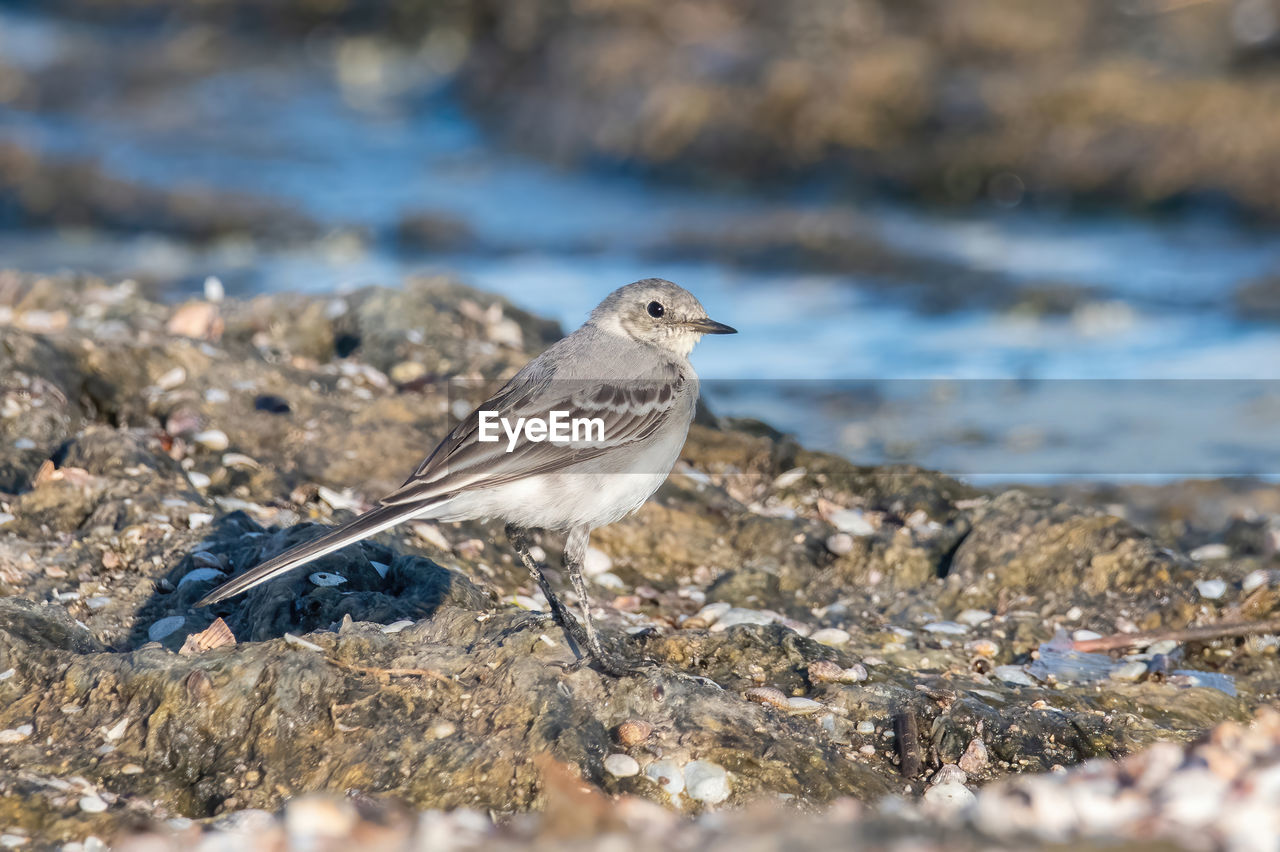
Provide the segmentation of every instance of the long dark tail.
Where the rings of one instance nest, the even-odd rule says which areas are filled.
[[[320,557],[333,552],[411,518],[425,513],[433,506],[432,501],[419,503],[380,506],[313,540],[300,544],[220,586],[195,603],[195,608],[209,605],[240,593]]]

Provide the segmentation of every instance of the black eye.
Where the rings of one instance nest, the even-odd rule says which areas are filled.
[[[663,316],[665,312],[664,306],[659,301],[652,301],[647,306],[647,311],[650,316],[655,318],[659,318]]]

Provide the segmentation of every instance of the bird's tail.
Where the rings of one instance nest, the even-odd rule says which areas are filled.
[[[426,501],[410,504],[396,504],[380,506],[313,540],[302,543],[271,559],[248,572],[218,587],[195,603],[195,608],[209,605],[240,593],[307,563],[411,518],[426,513],[434,504]]]

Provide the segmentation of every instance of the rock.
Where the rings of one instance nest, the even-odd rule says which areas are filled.
[[[721,766],[710,761],[695,760],[687,764],[683,769],[685,781],[686,793],[692,799],[709,804],[719,804],[728,798],[730,791],[729,782],[726,770]]]
[[[629,755],[621,753],[614,753],[606,757],[603,763],[606,772],[613,776],[620,778],[632,777],[639,774],[640,767],[637,761]]]

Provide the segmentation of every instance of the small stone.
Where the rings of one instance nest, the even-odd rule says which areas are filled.
[[[1227,588],[1226,582],[1220,579],[1210,579],[1195,581],[1195,586],[1201,597],[1210,600],[1216,600],[1222,598],[1226,592]]]
[[[1146,648],[1147,653],[1153,655],[1167,655],[1172,653],[1178,648],[1179,644],[1176,640],[1168,639],[1156,642]]]
[[[1036,681],[1024,669],[1022,666],[1014,665],[1001,665],[992,670],[991,674],[996,678],[1007,683],[1024,686],[1036,686]]]
[[[134,775],[141,774],[145,771],[143,767],[135,763],[127,763],[120,769],[120,773],[124,775]]]
[[[1088,641],[1102,638],[1102,634],[1088,629],[1080,629],[1072,632],[1072,639],[1075,641]]]
[[[977,626],[988,621],[993,617],[992,613],[984,610],[972,609],[967,609],[956,615],[956,621],[969,626]]]
[[[8,849],[14,849],[19,848],[29,842],[31,838],[21,835],[9,833],[0,834],[0,847]]]
[[[851,634],[843,629],[835,628],[823,628],[812,633],[809,638],[821,644],[832,646],[838,646],[846,644],[852,639]]]
[[[709,761],[695,760],[683,767],[687,794],[690,798],[710,804],[718,804],[728,798],[730,792],[727,771],[720,765]]]
[[[1211,543],[1197,547],[1190,551],[1188,555],[1192,560],[1197,561],[1219,560],[1229,558],[1231,553],[1229,546],[1223,543]]]
[[[162,618],[153,623],[148,629],[148,638],[152,641],[160,641],[173,633],[182,627],[185,622],[185,617],[176,615]]]
[[[163,391],[171,390],[183,384],[187,378],[186,370],[180,366],[176,366],[169,370],[158,378],[155,383],[156,387]]]
[[[190,529],[198,529],[206,526],[212,522],[215,516],[213,514],[204,512],[191,512],[187,518],[187,522]]]
[[[863,537],[874,535],[876,529],[860,510],[850,509],[838,509],[828,514],[827,519],[841,532],[846,533],[852,536]]]
[[[826,539],[825,544],[828,550],[833,554],[839,556],[846,555],[852,551],[855,543],[853,536],[845,532],[841,532],[831,535]]]
[[[285,828],[292,845],[298,848],[313,848],[315,842],[307,842],[306,838],[346,838],[359,822],[359,816],[353,803],[348,800],[324,795],[308,795],[292,800],[286,807],[284,817]]]
[[[678,764],[669,759],[661,759],[649,764],[644,771],[645,777],[655,782],[664,792],[673,797],[678,795],[685,790],[685,779],[683,771]]]
[[[652,733],[653,729],[649,723],[639,720],[628,720],[618,726],[616,736],[619,743],[628,748],[637,746],[648,740]]]
[[[385,634],[394,634],[402,631],[407,628],[412,626],[414,622],[406,619],[402,619],[385,626],[380,629]]]
[[[99,796],[95,794],[91,794],[80,797],[79,801],[79,806],[81,810],[87,813],[100,813],[107,810],[108,804]]]
[[[207,489],[212,484],[212,479],[207,475],[198,471],[188,471],[187,476],[192,486],[201,490]]]
[[[873,735],[876,729],[874,723],[866,720],[858,722],[855,728],[856,732],[862,735]]]
[[[737,625],[765,625],[773,623],[776,619],[773,614],[758,610],[736,607],[732,607],[721,616],[711,627],[713,632],[720,632]]]
[[[24,741],[30,737],[34,729],[32,725],[25,724],[12,729],[0,730],[0,745],[6,745],[15,744]]]
[[[1148,667],[1146,662],[1140,661],[1134,661],[1122,664],[1111,670],[1107,677],[1113,680],[1127,682],[1133,682],[1139,680],[1146,674]]]
[[[205,567],[199,567],[187,572],[178,582],[177,588],[181,588],[188,583],[193,583],[208,582],[222,579],[226,576],[224,572],[215,568]]]
[[[960,635],[965,633],[969,630],[967,626],[953,621],[940,621],[928,623],[924,625],[923,629],[928,632],[949,635]]]
[[[989,659],[993,658],[998,654],[1000,649],[998,643],[990,639],[983,638],[970,641],[965,644],[965,650],[977,656]]]
[[[225,451],[229,446],[229,439],[225,432],[217,429],[212,429],[199,432],[192,436],[192,440],[197,444],[205,448],[217,452]]]
[[[309,579],[314,585],[324,587],[338,586],[347,582],[347,578],[337,574],[328,572],[316,572],[309,575]]]
[[[606,771],[613,776],[621,778],[633,777],[639,774],[640,767],[637,761],[629,755],[622,753],[614,753],[606,757],[603,764]]]
[[[613,566],[613,560],[609,555],[594,547],[589,547],[583,560],[583,572],[589,577],[596,577],[611,571]]]

